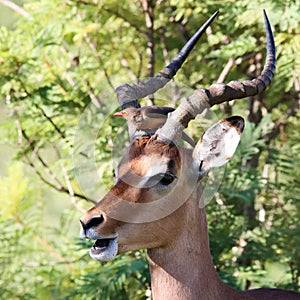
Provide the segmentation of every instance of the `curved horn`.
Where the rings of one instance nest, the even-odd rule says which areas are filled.
[[[157,131],[157,138],[165,142],[173,141],[174,142],[180,138],[184,128],[186,128],[190,120],[194,119],[197,115],[202,113],[205,109],[221,103],[235,99],[239,99],[256,95],[263,91],[270,84],[273,77],[276,66],[276,51],[274,39],[269,21],[265,11],[263,10],[266,30],[267,52],[266,61],[261,75],[252,80],[246,80],[242,82],[232,81],[227,84],[214,84],[207,89],[197,89],[190,98],[183,100],[176,110],[168,115],[168,119],[162,128]]]
[[[146,82],[141,82],[137,84],[125,84],[120,86],[116,88],[116,92],[118,100],[123,109],[125,109],[132,106],[138,108],[140,106],[137,99],[143,98],[148,95],[152,94],[161,88],[173,78],[184,62],[200,38],[215,18],[220,11],[216,11],[205,23],[192,37],[185,45],[178,54],[175,59],[172,60],[168,66],[167,66],[153,78],[149,78]]]

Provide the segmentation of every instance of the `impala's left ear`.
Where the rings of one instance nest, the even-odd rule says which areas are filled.
[[[244,128],[244,118],[237,116],[233,116],[222,120],[212,126],[206,131],[198,142],[193,152],[193,157],[194,161],[199,168],[199,174],[203,175],[207,172],[212,168],[221,166],[228,162],[231,158],[235,152],[239,142],[242,133]]]

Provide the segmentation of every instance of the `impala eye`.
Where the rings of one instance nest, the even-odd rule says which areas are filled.
[[[148,182],[147,183],[150,187],[157,186],[167,186],[171,184],[176,178],[177,177],[173,174],[168,172],[166,173],[159,173],[149,178]]]
[[[160,175],[159,173],[160,179],[159,183],[165,186],[166,186],[172,183],[176,177],[176,176],[170,173],[161,173]]]

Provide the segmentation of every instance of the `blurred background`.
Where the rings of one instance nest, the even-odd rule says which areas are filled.
[[[300,138],[299,134],[300,72],[300,1],[263,0],[254,4],[249,0],[238,1],[154,0],[117,1],[79,0],[60,1],[56,0],[18,1],[0,0],[0,227],[0,296],[6,299],[151,299],[150,280],[144,250],[127,253],[106,264],[93,261],[88,257],[88,250],[93,242],[79,239],[79,218],[114,183],[112,155],[128,145],[125,122],[111,116],[118,106],[112,90],[119,84],[154,75],[163,68],[205,20],[219,8],[220,13],[174,80],[192,89],[209,86],[215,82],[228,82],[235,79],[252,79],[262,71],[265,55],[265,33],[262,10],[266,9],[274,31],[278,62],[275,77],[270,88],[260,95],[222,105],[212,110],[219,119],[237,113],[247,120],[244,135],[234,159],[228,164],[221,186],[207,206],[211,249],[216,268],[223,280],[235,288],[278,287],[299,291],[300,253],[299,213],[300,209]],[[161,104],[178,105],[182,95],[180,89],[165,99],[158,97],[141,100],[143,104]],[[90,186],[81,186],[76,177],[89,173],[89,161],[94,160],[95,176],[87,177]],[[199,122],[194,121],[188,129],[189,134],[197,141],[203,132]]]

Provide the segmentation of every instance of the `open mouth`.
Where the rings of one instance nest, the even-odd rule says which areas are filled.
[[[92,250],[95,254],[101,252],[101,251],[105,251],[108,246],[109,248],[109,245],[112,239],[108,238],[104,238],[106,239],[100,239],[96,240],[96,241],[92,247]]]
[[[91,248],[89,252],[90,255],[93,259],[104,262],[105,261],[109,261],[113,259],[117,255],[118,249],[117,237],[113,238],[105,238],[97,239],[96,241]]]

